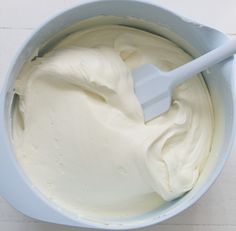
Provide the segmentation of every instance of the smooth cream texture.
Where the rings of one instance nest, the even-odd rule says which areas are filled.
[[[191,60],[190,56],[171,42],[156,35],[122,26],[104,26],[72,34],[59,43],[54,49],[43,57],[35,59],[21,75],[15,85],[16,94],[20,96],[15,109],[13,125],[13,141],[18,159],[27,175],[35,186],[47,197],[64,209],[82,216],[98,217],[112,216],[121,217],[141,214],[160,206],[163,202],[174,199],[193,188],[210,153],[213,121],[212,108],[209,93],[202,77],[195,77],[176,88],[173,94],[173,102],[169,111],[145,125],[141,108],[133,91],[132,80],[130,70],[144,63],[153,63],[162,70],[167,71]]]

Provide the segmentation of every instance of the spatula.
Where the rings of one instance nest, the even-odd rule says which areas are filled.
[[[194,60],[168,72],[161,71],[155,66],[151,64],[145,64],[132,71],[132,74],[134,82],[134,90],[137,97],[142,107],[145,121],[148,121],[160,115],[165,112],[170,108],[171,102],[171,98],[173,89],[178,85],[182,83],[187,79],[192,77],[195,75],[220,62],[236,53],[236,39],[232,39],[227,42],[219,47],[199,57]]]

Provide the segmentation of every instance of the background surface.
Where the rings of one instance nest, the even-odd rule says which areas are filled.
[[[211,231],[236,231],[236,144],[233,151],[221,175],[217,181],[206,194],[194,205],[181,214],[158,225],[143,229],[149,231],[155,230],[159,231],[200,231],[204,230]],[[0,0],[0,85],[6,71],[13,55],[22,43],[36,27],[52,14],[79,1],[67,0],[6,0],[8,1]],[[210,25],[236,37],[236,0],[231,0],[159,0],[160,5],[165,6],[181,14],[204,24]],[[0,230],[15,231],[83,231],[88,229],[69,228],[68,227],[40,222],[25,216],[18,212],[8,204],[5,200],[0,197]]]

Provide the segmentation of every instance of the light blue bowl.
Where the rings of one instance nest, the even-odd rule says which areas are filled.
[[[215,115],[215,122],[212,152],[204,170],[194,189],[189,192],[182,197],[176,200],[165,204],[163,207],[137,217],[128,218],[124,220],[103,220],[93,221],[88,218],[77,217],[64,211],[49,201],[30,183],[17,162],[11,143],[11,113],[12,91],[13,82],[18,75],[24,63],[28,60],[32,59],[38,51],[40,47],[44,47],[38,52],[41,54],[51,47],[55,41],[78,28],[74,25],[83,20],[93,17],[102,15],[124,17],[115,22],[141,28],[161,35],[175,42],[192,55],[197,56],[206,52],[214,48],[227,41],[228,37],[223,33],[208,27],[194,23],[159,6],[153,1],[144,0],[132,1],[115,0],[111,1],[107,0],[96,1],[82,1],[74,7],[64,11],[48,20],[37,30],[33,33],[12,61],[12,65],[4,79],[5,80],[0,93],[0,193],[4,197],[17,209],[23,213],[34,218],[50,222],[81,227],[101,228],[108,229],[127,229],[144,227],[150,225],[155,224],[174,216],[190,206],[200,198],[208,189],[213,183],[220,173],[231,151],[234,139],[235,127],[235,75],[233,67],[234,59],[231,58],[215,66],[208,71],[204,73],[204,76],[212,97]],[[111,19],[102,22],[111,23]],[[103,20],[96,20],[96,25]],[[141,21],[133,19],[134,18],[142,19]],[[151,22],[146,24],[144,21]]]

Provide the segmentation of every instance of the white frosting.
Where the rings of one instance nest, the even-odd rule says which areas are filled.
[[[17,104],[13,123],[14,143],[17,157],[25,172],[35,186],[47,197],[63,208],[81,216],[123,216],[136,215],[155,208],[165,201],[171,200],[192,189],[198,178],[210,152],[213,120],[212,108],[208,90],[201,76],[194,77],[175,89],[171,108],[168,112],[146,124],[144,123],[141,108],[133,91],[133,84],[130,70],[144,63],[151,63],[165,71],[170,70],[191,60],[190,56],[181,49],[171,42],[161,37],[135,29],[119,26],[103,26],[70,35],[61,42],[50,52],[42,58],[37,58],[17,80],[15,88],[20,98]]]

